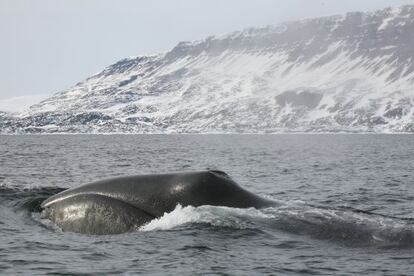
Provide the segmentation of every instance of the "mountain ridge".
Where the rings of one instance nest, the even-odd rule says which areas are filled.
[[[387,133],[414,132],[414,35],[409,31],[414,29],[414,6],[404,6],[399,8],[389,8],[367,13],[356,12],[347,14],[288,22],[277,25],[260,28],[251,28],[217,37],[211,37],[193,42],[180,42],[171,51],[155,55],[126,58],[113,64],[96,74],[16,115],[0,113],[0,133],[53,133],[58,132],[81,133],[267,133],[290,132],[374,132]]]

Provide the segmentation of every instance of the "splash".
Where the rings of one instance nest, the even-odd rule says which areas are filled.
[[[290,201],[279,206],[258,210],[253,208],[245,209],[211,206],[202,206],[198,207],[188,206],[184,207],[179,204],[171,213],[165,213],[162,217],[155,219],[137,230],[142,231],[156,231],[176,229],[197,224],[203,224],[219,228],[252,229],[279,231],[296,235],[304,235],[316,239],[331,241],[345,245],[363,247],[368,246],[391,247],[414,247],[414,224],[410,221],[373,214],[356,212],[348,210],[341,210],[310,206],[300,201]]]
[[[215,206],[204,206],[196,207],[190,206],[182,207],[181,205],[177,205],[175,209],[170,213],[166,213],[161,217],[153,220],[147,224],[139,228],[140,231],[167,230],[172,229],[187,224],[206,224],[219,227],[228,227],[240,229],[245,229],[250,227],[249,218],[263,218],[268,219],[272,218],[272,215],[268,215],[259,210],[253,208],[245,209]]]

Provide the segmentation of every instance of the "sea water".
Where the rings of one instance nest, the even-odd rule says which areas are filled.
[[[270,274],[288,275],[305,274],[327,275],[332,274],[414,274],[414,138],[410,135],[306,135],[64,135],[0,136],[0,274],[112,274],[195,275],[200,274],[239,275]],[[117,235],[97,236],[63,232],[39,213],[39,205],[47,197],[65,189],[104,178],[128,175],[200,170],[218,169],[226,172],[243,187],[262,196],[278,201],[280,206],[259,210],[209,206],[194,207],[178,205],[175,210],[129,233]]]

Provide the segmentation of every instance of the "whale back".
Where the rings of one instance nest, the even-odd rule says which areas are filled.
[[[113,178],[94,182],[66,190],[51,197],[44,201],[41,206],[45,211],[46,215],[64,230],[68,231],[95,234],[108,233],[121,233],[128,229],[144,224],[156,217],[160,217],[167,212],[171,212],[179,204],[183,206],[194,206],[209,205],[242,208],[260,208],[272,205],[272,202],[251,193],[241,187],[224,172],[210,170],[206,171],[150,175],[141,175]],[[115,227],[111,221],[117,222]]]
[[[70,189],[64,191],[49,198],[42,203],[41,207],[45,208],[77,195],[82,195],[91,194],[104,196],[122,201],[146,212],[156,217],[173,210],[179,203],[183,206],[192,205],[192,206],[211,205],[244,208],[252,207],[259,208],[266,206],[270,202],[245,190],[235,182],[224,172],[211,170],[206,171],[179,173],[151,175],[141,175],[121,177],[98,181]]]

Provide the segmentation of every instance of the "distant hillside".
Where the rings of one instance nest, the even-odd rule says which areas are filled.
[[[405,6],[400,8],[391,8],[369,13],[349,13],[345,15],[303,20],[264,28],[253,28],[220,37],[211,37],[195,42],[182,42],[169,52],[153,56],[144,56],[125,59],[107,67],[101,72],[43,101],[24,112],[15,115],[0,113],[0,132],[5,133],[71,132],[78,133],[114,132],[133,133],[231,133],[235,132],[248,133],[307,131],[316,132],[358,132],[362,131],[387,132],[414,132],[414,6]]]

